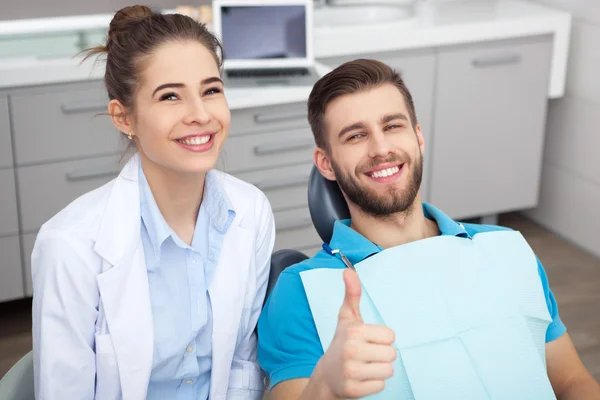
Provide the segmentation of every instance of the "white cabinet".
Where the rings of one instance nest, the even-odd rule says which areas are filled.
[[[87,192],[97,188],[115,178],[119,173],[122,166],[119,162],[119,156],[103,157],[30,166],[17,168],[17,177],[19,185],[19,195],[21,215],[21,230],[26,233],[35,232],[54,215],[64,208],[77,198]]]
[[[0,97],[0,168],[12,168],[13,164],[10,123],[8,101],[6,97]]]
[[[434,122],[435,130],[431,152],[431,184],[430,201],[456,219],[530,208],[537,204],[543,147],[551,51],[551,38],[540,37],[534,40],[513,41],[508,43],[484,44],[439,50]]]
[[[23,275],[19,239],[18,235],[8,237],[0,237],[0,302],[18,299],[24,297]]]
[[[10,96],[16,162],[19,166],[93,157],[119,153],[123,148],[121,136],[114,127],[107,113],[108,96],[100,82],[86,82],[84,83],[56,85],[46,87],[27,89]]]
[[[307,119],[306,103],[294,103],[232,111],[232,125],[231,134],[224,146],[219,162],[221,168],[235,176],[256,186],[264,192],[273,208],[276,226],[276,238],[274,251],[285,248],[289,249],[302,250],[319,246],[321,241],[311,221],[308,209],[307,187],[313,159],[314,141]]]

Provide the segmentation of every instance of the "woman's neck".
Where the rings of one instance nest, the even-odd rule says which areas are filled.
[[[196,222],[203,195],[206,174],[185,174],[173,171],[159,165],[142,156],[142,168],[156,203],[165,221],[181,240],[191,246]]]

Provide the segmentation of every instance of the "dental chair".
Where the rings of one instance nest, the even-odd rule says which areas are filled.
[[[310,176],[308,186],[308,202],[311,219],[321,239],[325,243],[329,243],[332,236],[334,224],[335,220],[351,218],[350,216],[347,204],[336,182],[325,179],[321,174],[317,168],[313,166]],[[283,249],[273,253],[271,261],[271,267],[266,299],[272,290],[280,273],[286,268],[309,258],[300,251],[288,249]]]
[[[5,375],[0,381],[0,400],[34,400],[34,387],[33,364],[33,353],[30,351],[17,362]]]

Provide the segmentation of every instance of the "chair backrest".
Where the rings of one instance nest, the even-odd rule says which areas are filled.
[[[274,252],[271,258],[270,274],[267,289],[267,293],[265,297],[265,302],[276,283],[279,276],[282,271],[289,266],[296,264],[308,258],[305,254],[299,251],[290,249],[285,249]]]
[[[33,353],[30,351],[17,362],[5,375],[0,382],[0,400],[35,400],[33,366]]]
[[[308,189],[308,201],[310,213],[313,224],[324,243],[329,243],[333,232],[333,227],[336,220],[346,219],[350,218],[349,210],[345,199],[342,194],[337,182],[328,180],[322,176],[319,170],[313,165],[309,180]]]

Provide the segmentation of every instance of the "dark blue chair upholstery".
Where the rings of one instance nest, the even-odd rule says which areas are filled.
[[[333,232],[333,227],[336,220],[346,219],[350,218],[349,210],[345,199],[336,181],[330,181],[323,177],[317,168],[314,165],[310,175],[308,187],[308,200],[310,213],[312,221],[319,235],[324,243],[329,243]]]

